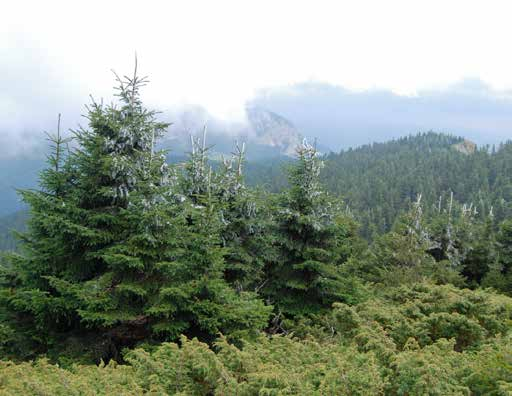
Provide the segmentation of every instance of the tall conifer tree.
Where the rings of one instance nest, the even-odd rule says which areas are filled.
[[[1,296],[9,314],[3,316],[17,319],[14,323],[31,323],[34,338],[42,352],[73,337],[84,347],[94,347],[98,358],[118,357],[121,348],[141,341],[155,339],[175,339],[182,333],[193,333],[211,339],[221,332],[231,334],[256,330],[266,325],[269,309],[252,294],[237,294],[223,279],[224,261],[217,230],[217,221],[214,205],[202,205],[204,197],[193,200],[181,194],[175,173],[165,164],[165,153],[155,151],[155,144],[168,125],[157,121],[156,112],[145,109],[140,99],[140,88],[146,84],[146,79],[138,77],[136,71],[132,77],[117,78],[119,104],[105,105],[93,101],[88,110],[89,129],[82,128],[75,132],[76,147],[65,159],[61,156],[62,142],[57,140],[55,154],[49,158],[49,168],[41,175],[41,191],[25,191],[21,194],[31,209],[30,229],[24,237],[24,254],[11,257],[11,270],[3,277],[4,287]],[[194,180],[192,188],[199,186],[199,180]]]
[[[339,203],[329,197],[322,188],[319,182],[319,174],[323,164],[315,147],[305,141],[297,150],[297,160],[289,170],[289,181],[290,187],[283,195],[281,205],[276,216],[277,238],[279,257],[277,261],[268,265],[266,275],[268,282],[265,291],[268,297],[283,314],[290,316],[320,313],[334,302],[347,300],[352,293],[353,284],[343,274],[340,269],[344,255],[344,243],[350,232],[341,210]]]
[[[243,172],[245,149],[245,145],[240,146],[236,144],[231,158],[223,160],[218,176],[218,189],[217,193],[221,207],[221,211],[223,226],[221,234],[223,244],[226,248],[226,265],[225,278],[239,290],[259,290],[265,282],[263,273],[264,263],[275,260],[275,251],[273,247],[274,235],[271,231],[272,225],[272,217],[270,212],[269,195],[265,195],[266,203],[262,198],[262,192],[245,187]]]

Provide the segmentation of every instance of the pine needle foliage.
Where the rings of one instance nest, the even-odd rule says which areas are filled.
[[[319,184],[319,175],[322,164],[316,149],[305,141],[297,150],[297,160],[289,170],[289,190],[284,193],[276,218],[277,246],[279,253],[277,261],[267,266],[267,274],[268,284],[265,288],[268,298],[277,306],[278,312],[293,316],[319,313],[328,308],[336,301],[345,301],[353,295],[355,286],[352,279],[346,277],[341,270],[343,258],[342,250],[345,240],[350,237],[350,229],[338,202],[328,196]]]
[[[175,170],[167,167],[164,151],[155,151],[155,145],[169,124],[157,121],[157,112],[145,108],[140,98],[140,90],[148,80],[138,77],[136,67],[133,76],[117,77],[117,103],[109,105],[93,101],[86,115],[89,125],[74,132],[76,148],[62,156],[62,140],[55,139],[55,148],[41,177],[41,190],[21,192],[31,211],[29,230],[23,237],[23,253],[9,257],[8,270],[3,274],[1,298],[5,309],[4,317],[10,318],[5,331],[16,335],[18,326],[29,327],[26,355],[47,351],[52,353],[70,342],[83,354],[97,359],[120,358],[121,348],[152,340],[173,340],[183,333],[197,335],[206,340],[214,338],[220,332],[236,337],[245,332],[253,332],[265,327],[270,309],[252,292],[237,293],[224,279],[225,264],[217,208],[205,190],[195,190],[184,196]],[[3,342],[7,350],[18,342]],[[202,188],[199,180],[193,179],[194,186]]]

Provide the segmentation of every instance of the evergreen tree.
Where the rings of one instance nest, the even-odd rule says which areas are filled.
[[[502,272],[505,274],[512,272],[512,220],[505,220],[500,226],[499,232],[497,238],[499,253],[499,262],[502,267]]]
[[[464,280],[459,276],[460,266],[456,266],[447,258],[451,255],[446,255],[446,246],[450,246],[451,242],[442,240],[446,237],[447,224],[452,224],[443,216],[436,217],[432,227],[424,213],[420,195],[407,212],[401,215],[394,224],[391,231],[376,238],[366,256],[358,262],[357,270],[360,276],[372,282],[379,283],[390,286],[394,286],[402,284],[412,284],[423,280],[427,278],[437,283],[451,283],[462,286]],[[452,232],[448,226],[448,234]]]
[[[376,265],[385,269],[406,268],[417,268],[432,262],[427,252],[435,246],[426,227],[421,202],[421,196],[418,196],[417,201],[412,204],[410,210],[398,218],[391,231],[376,240],[372,250],[374,256],[374,261]]]
[[[512,220],[505,220],[500,225],[496,238],[496,249],[497,259],[496,263],[492,265],[482,282],[483,285],[489,287],[493,287],[508,294],[512,294]]]
[[[469,285],[478,286],[495,261],[495,247],[492,211],[486,218],[479,214],[475,205],[461,205],[453,201],[453,194],[451,194],[448,207],[442,211],[441,200],[428,220],[428,226],[431,237],[432,244],[428,251],[437,262],[444,261],[452,268],[465,276]]]
[[[340,269],[343,255],[344,241],[348,236],[349,229],[338,203],[325,193],[319,183],[319,175],[322,164],[315,148],[305,141],[297,150],[298,158],[289,170],[289,190],[284,193],[280,207],[276,216],[277,238],[276,242],[279,250],[279,256],[276,262],[267,266],[266,275],[268,283],[264,289],[268,297],[283,314],[290,316],[294,316],[320,313],[336,301],[346,301],[351,299],[354,285],[344,275]]]
[[[41,191],[23,191],[22,195],[32,211],[27,235],[23,237],[25,254],[12,257],[13,266],[10,284],[14,287],[13,292],[4,295],[10,308],[34,321],[42,347],[50,348],[56,339],[95,329],[105,347],[101,355],[117,354],[116,346],[131,342],[146,331],[147,319],[144,314],[147,294],[145,286],[153,269],[139,246],[132,246],[134,239],[144,240],[150,237],[148,222],[155,209],[150,206],[161,199],[167,184],[167,172],[163,154],[154,152],[154,143],[168,125],[156,121],[156,112],[145,109],[140,100],[139,91],[147,79],[137,77],[136,68],[133,77],[117,78],[119,106],[93,102],[88,110],[89,129],[81,128],[74,133],[77,147],[63,162],[59,141],[49,161],[50,166],[41,176]],[[124,327],[135,327],[134,335],[122,335]],[[146,212],[139,211],[141,204],[151,211]]]
[[[226,279],[238,289],[243,290],[258,290],[264,284],[263,275],[264,264],[275,259],[275,250],[273,246],[274,239],[271,230],[272,225],[271,206],[272,199],[269,194],[264,194],[260,191],[248,189],[244,183],[243,172],[245,145],[240,146],[236,143],[232,158],[223,160],[218,176],[218,195],[222,210],[221,214],[224,226],[221,235],[223,244],[226,248],[226,269],[225,273]]]
[[[496,248],[495,233],[491,217],[482,222],[475,222],[470,225],[472,226],[471,239],[466,243],[471,243],[471,247],[467,249],[467,253],[461,263],[462,268],[461,272],[467,279],[470,286],[475,287],[481,284],[487,273],[496,265]]]
[[[412,204],[409,210],[397,219],[391,231],[376,238],[367,255],[362,261],[359,271],[363,277],[373,282],[393,283],[395,281],[404,283],[418,280],[425,275],[423,270],[427,267],[431,267],[434,263],[433,258],[427,252],[432,246],[432,241],[426,228],[420,195],[416,202]]]
[[[431,214],[427,225],[432,243],[428,251],[437,262],[443,261],[447,261],[451,267],[461,269],[462,263],[472,248],[472,244],[474,227],[474,209],[472,205],[460,205],[453,200],[453,193],[451,193],[447,209],[442,210],[440,203],[438,209]]]
[[[180,207],[185,220],[185,254],[172,272],[173,276],[180,273],[174,290],[176,299],[182,302],[186,314],[184,323],[193,322],[192,333],[212,339],[220,331],[235,340],[243,334],[249,334],[266,326],[272,307],[265,305],[255,292],[232,287],[225,278],[231,252],[242,247],[238,245],[226,246],[226,230],[234,220],[228,206],[238,195],[242,187],[239,180],[229,179],[226,174],[215,172],[208,163],[208,149],[204,130],[202,141],[192,137],[192,148],[189,159],[185,164],[179,181]]]
[[[236,293],[223,279],[224,263],[218,228],[218,218],[215,205],[202,205],[209,198],[195,193],[184,199],[178,188],[177,179],[165,162],[165,153],[154,151],[155,143],[168,125],[156,120],[156,113],[143,107],[138,90],[147,82],[134,73],[133,77],[118,78],[120,105],[105,105],[93,102],[88,111],[89,129],[79,129],[75,134],[77,147],[62,164],[61,147],[57,146],[55,154],[49,158],[50,167],[41,175],[42,191],[23,191],[23,197],[32,209],[29,230],[24,237],[24,255],[11,255],[11,269],[3,277],[2,299],[7,309],[4,317],[19,319],[13,323],[32,323],[39,351],[65,347],[70,339],[77,340],[78,348],[87,348],[97,358],[118,358],[121,347],[153,339],[175,339],[183,332],[197,334],[211,339],[221,332],[237,334],[246,330],[254,331],[265,326],[271,307],[267,307],[251,293]],[[200,179],[191,187],[202,188]]]

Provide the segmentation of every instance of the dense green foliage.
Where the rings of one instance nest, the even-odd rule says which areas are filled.
[[[435,207],[441,196],[446,202],[452,191],[457,201],[476,206],[480,214],[487,215],[492,208],[497,222],[511,216],[510,203],[512,199],[512,143],[506,143],[497,148],[482,147],[474,151],[457,149],[462,139],[440,134],[428,133],[403,138],[387,143],[376,143],[336,154],[332,154],[327,157],[323,180],[330,191],[342,195],[349,207],[356,212],[366,235],[383,232],[389,230],[398,214],[406,208],[407,202],[415,201],[417,194],[422,194],[424,201]]]
[[[305,141],[297,149],[297,160],[288,164],[283,192],[273,193],[251,189],[244,184],[244,147],[236,146],[233,156],[212,167],[205,138],[192,140],[191,153],[184,163],[167,164],[165,152],[154,149],[167,125],[157,121],[157,113],[144,108],[138,92],[146,81],[135,76],[119,80],[118,104],[106,106],[93,102],[87,111],[88,127],[74,131],[75,143],[70,150],[58,131],[53,137],[47,168],[40,174],[40,189],[20,192],[30,210],[27,231],[19,235],[21,250],[3,255],[0,262],[0,394],[47,394],[316,395],[388,394],[393,395],[504,395],[512,393],[512,297],[512,231],[512,221],[508,216],[508,145],[490,153],[487,149],[465,154],[452,146],[460,140],[440,135],[429,134],[329,156],[323,177],[331,189],[346,196],[349,206],[323,188],[321,170],[324,163],[315,148]],[[360,237],[357,218],[363,222],[368,241]],[[351,166],[350,155],[359,158]]]
[[[319,176],[322,163],[319,159],[315,148],[306,143],[299,148],[297,161],[289,171],[290,188],[284,193],[276,214],[276,245],[280,255],[277,261],[268,263],[268,287],[264,290],[280,312],[294,316],[320,313],[337,301],[345,301],[353,296],[354,290],[347,294],[347,289],[353,289],[353,284],[346,279],[345,275],[340,269],[346,257],[346,246],[347,240],[356,238],[351,232],[349,222],[343,216],[339,202],[331,198],[324,192],[319,183]]]
[[[383,143],[375,143],[326,155],[324,168],[321,173],[321,178],[327,190],[337,196],[341,196],[346,204],[361,224],[363,235],[368,238],[390,230],[396,218],[420,193],[429,206],[424,208],[428,212],[432,206],[437,207],[440,197],[444,204],[449,198],[452,191],[456,201],[475,205],[480,215],[487,215],[492,208],[497,223],[510,217],[512,196],[512,143],[508,142],[495,147],[485,147],[476,148],[461,138],[430,132],[406,137]],[[248,183],[264,185],[269,191],[279,191],[287,187],[284,169],[275,163],[268,163],[249,167],[247,177]]]
[[[119,358],[122,348],[144,341],[173,340],[183,333],[211,338],[222,332],[235,336],[265,328],[270,309],[251,291],[236,292],[224,278],[225,263],[221,237],[223,226],[213,193],[202,166],[198,168],[194,154],[181,178],[164,163],[165,155],[154,151],[154,143],[167,125],[155,122],[155,112],[146,110],[138,98],[138,91],[145,81],[135,76],[119,83],[120,106],[91,105],[88,112],[89,128],[76,131],[77,149],[66,154],[60,136],[54,136],[54,152],[49,158],[49,166],[41,175],[42,191],[23,191],[23,198],[31,208],[28,232],[23,237],[23,253],[9,255],[2,279],[4,287],[0,294],[5,316],[10,318],[4,332],[15,335],[2,340],[7,352],[29,357],[42,351],[59,355],[63,348],[86,359]],[[21,334],[26,337],[21,341],[16,338]]]
[[[46,360],[23,364],[1,363],[0,391],[4,394],[167,394],[199,395],[222,394],[251,395],[255,394],[340,395],[396,394],[401,395],[491,394],[508,395],[512,385],[512,340],[504,334],[512,317],[512,299],[483,291],[460,290],[452,286],[439,286],[424,283],[411,287],[392,288],[383,295],[351,307],[336,303],[331,313],[324,318],[325,327],[316,326],[316,337],[308,336],[302,340],[291,336],[264,336],[245,342],[242,348],[231,345],[222,337],[211,347],[194,339],[181,338],[180,344],[165,343],[150,352],[138,348],[126,354],[127,365],[110,364],[97,366],[74,365],[66,369],[51,364]]]
[[[367,239],[390,230],[397,216],[407,209],[409,204],[415,200],[418,194],[422,194],[424,202],[428,203],[424,209],[429,212],[433,206],[437,207],[440,197],[444,205],[453,191],[455,201],[469,204],[473,203],[480,215],[486,216],[492,207],[495,223],[510,217],[512,194],[512,143],[508,142],[496,147],[481,147],[473,151],[456,149],[463,139],[437,133],[426,133],[407,137],[384,143],[377,143],[326,155],[325,165],[321,173],[321,179],[327,190],[336,196],[341,196],[348,207],[361,225],[361,232]],[[264,187],[266,191],[275,192],[284,190],[288,185],[285,170],[290,161],[276,159],[262,163],[248,163],[246,167],[246,180],[248,185]]]

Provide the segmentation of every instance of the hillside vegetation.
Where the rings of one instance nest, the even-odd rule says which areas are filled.
[[[462,291],[450,286],[434,286],[430,284],[419,284],[413,287],[390,289],[386,295],[352,307],[342,304],[334,305],[332,312],[322,319],[323,324],[312,327],[314,334],[301,339],[290,335],[262,336],[245,342],[242,348],[229,344],[225,338],[219,338],[213,347],[194,339],[182,337],[179,343],[165,343],[151,350],[135,349],[126,355],[127,364],[75,365],[65,369],[44,360],[22,364],[0,363],[3,394],[101,395],[114,394],[138,395],[143,394],[171,394],[194,395],[224,394],[365,395],[391,394],[412,395],[481,394],[507,395],[512,389],[512,339],[498,335],[507,329],[512,313],[512,299],[485,292]]]
[[[452,192],[455,200],[473,206],[480,216],[486,217],[492,211],[496,224],[512,215],[512,143],[507,142],[497,147],[477,147],[461,138],[435,133],[424,133],[383,143],[378,143],[327,155],[324,159],[325,165],[321,173],[321,179],[328,191],[344,200],[345,204],[361,225],[361,233],[367,240],[390,230],[397,216],[407,210],[420,193],[423,198],[425,210],[429,211],[450,200]],[[286,168],[293,160],[285,158],[271,158],[264,161],[254,161],[246,163],[245,180],[249,186],[262,188],[271,192],[280,192],[288,186]],[[20,222],[12,222],[12,217],[6,216],[0,221],[5,226],[0,229],[0,242],[0,250],[12,249],[14,242],[6,229],[19,229]],[[185,158],[174,155],[170,159],[174,163]],[[210,161],[215,168],[219,162]]]
[[[487,216],[491,210],[497,221],[510,217],[512,196],[512,142],[495,147],[482,147],[470,153],[456,149],[463,139],[440,134],[426,133],[399,139],[391,142],[374,144],[328,156],[323,174],[323,180],[329,190],[342,196],[351,209],[355,211],[363,225],[366,235],[389,230],[398,214],[407,208],[408,204],[416,199],[418,194],[422,194],[426,210],[437,207],[440,199],[445,203],[449,199],[452,191],[457,201],[473,206],[481,216]]]
[[[329,156],[323,161],[316,148],[305,141],[297,147],[297,159],[285,167],[286,182],[278,193],[254,189],[244,184],[244,147],[235,145],[232,156],[213,168],[208,160],[209,150],[204,139],[192,139],[191,152],[183,163],[169,164],[157,144],[168,124],[159,122],[156,112],[145,108],[139,94],[146,81],[135,75],[118,80],[118,103],[110,105],[92,102],[87,111],[88,126],[75,132],[72,147],[58,132],[50,137],[52,145],[46,169],[40,175],[40,189],[20,192],[30,214],[25,232],[19,235],[19,250],[2,254],[0,264],[0,394],[46,394],[311,395],[506,395],[512,393],[512,225],[505,196],[510,164],[506,145],[495,151],[479,150],[470,155],[452,147],[461,140],[442,135],[428,134]],[[361,238],[359,219],[367,207],[376,209],[362,219],[372,238]],[[466,185],[466,180],[488,181],[487,189]],[[323,180],[347,201],[327,192]],[[476,192],[481,199],[478,204],[466,203]],[[415,171],[423,174],[413,186]]]

